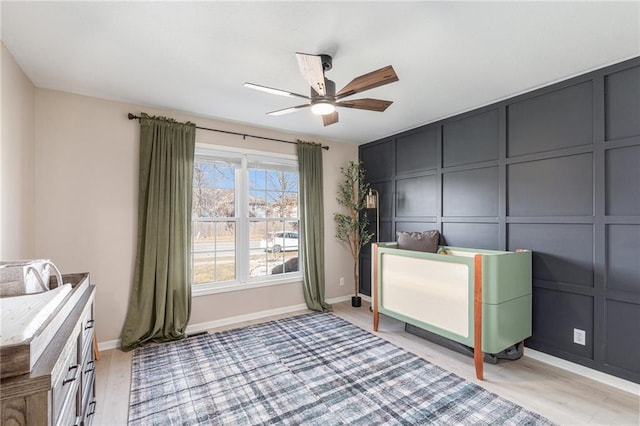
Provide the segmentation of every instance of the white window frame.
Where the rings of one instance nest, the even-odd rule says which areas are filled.
[[[195,156],[210,156],[214,158],[240,160],[240,166],[235,178],[235,188],[236,204],[235,209],[236,239],[235,243],[236,257],[236,279],[232,281],[202,284],[191,283],[192,297],[271,286],[302,282],[302,271],[253,278],[249,278],[249,228],[251,221],[248,215],[248,163],[256,160],[297,169],[297,159],[296,155],[280,154],[237,148],[233,148],[201,143],[196,143]],[[190,256],[191,262],[193,250],[193,241]]]

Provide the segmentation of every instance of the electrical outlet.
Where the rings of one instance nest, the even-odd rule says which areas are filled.
[[[340,277],[339,282],[339,286],[341,286],[341,287],[345,285],[344,277]]]
[[[574,334],[573,338],[573,342],[580,345],[586,345],[586,334],[584,330],[582,330],[574,328],[573,333]]]

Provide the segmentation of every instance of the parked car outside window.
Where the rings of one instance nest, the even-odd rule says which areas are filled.
[[[262,239],[260,245],[261,248],[268,252],[272,252],[276,253],[282,251],[297,251],[299,247],[299,236],[297,232],[276,232]]]

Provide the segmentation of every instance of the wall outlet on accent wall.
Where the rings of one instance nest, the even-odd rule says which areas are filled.
[[[340,277],[339,282],[339,286],[341,286],[341,287],[345,285],[344,277]]]
[[[574,328],[574,335],[573,342],[577,344],[584,345],[586,345],[586,334],[584,330],[582,330]]]

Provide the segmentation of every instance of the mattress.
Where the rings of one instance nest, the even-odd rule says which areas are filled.
[[[20,344],[32,338],[64,301],[72,289],[71,284],[65,284],[52,290],[39,293],[13,297],[0,298],[0,313],[1,317],[0,336],[0,346],[6,346]]]

